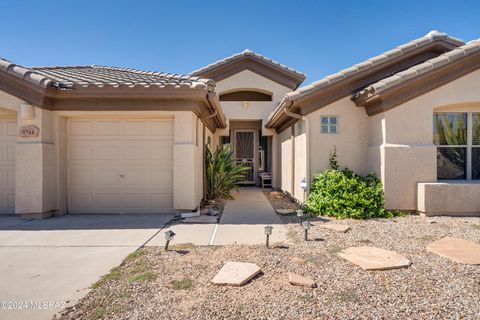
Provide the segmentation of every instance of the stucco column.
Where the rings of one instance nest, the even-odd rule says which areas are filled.
[[[199,197],[197,196],[198,190],[198,177],[199,163],[198,159],[199,155],[199,149],[197,138],[197,117],[191,112],[179,112],[175,114],[174,145],[173,181],[174,203],[174,209],[179,211],[184,210],[193,210],[199,205],[198,201]]]
[[[17,214],[21,214],[25,218],[42,218],[50,216],[58,210],[57,199],[58,194],[57,183],[57,154],[56,147],[54,142],[55,132],[54,126],[56,118],[52,112],[28,105],[22,105],[18,114],[18,134],[16,146],[15,197],[15,210]]]

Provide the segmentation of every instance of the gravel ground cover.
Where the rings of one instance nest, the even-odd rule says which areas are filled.
[[[426,251],[425,247],[430,243],[445,236],[456,237],[480,243],[480,218],[425,218],[417,216],[407,216],[399,218],[363,221],[343,220],[334,223],[349,224],[352,229],[345,234],[319,229],[320,220],[314,221],[309,234],[311,241],[303,242],[303,231],[293,217],[289,223],[291,243],[279,244],[270,249],[260,246],[226,246],[194,247],[190,245],[180,245],[174,250],[166,252],[159,248],[145,248],[126,258],[124,262],[96,284],[90,293],[75,306],[65,311],[59,318],[64,319],[480,319],[480,266],[459,264]],[[374,246],[395,251],[407,257],[413,263],[409,268],[384,271],[364,271],[339,257],[337,253],[350,246]],[[226,261],[250,262],[258,264],[262,270],[261,274],[242,287],[213,286],[210,281]],[[288,283],[287,271],[314,278],[318,287],[313,289],[293,286]]]

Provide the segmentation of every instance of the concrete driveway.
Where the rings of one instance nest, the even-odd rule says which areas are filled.
[[[124,257],[152,239],[173,216],[170,215],[70,215],[35,221],[24,221],[15,216],[0,216],[0,319],[49,319],[63,307],[73,305],[88,292],[91,285],[112,268],[120,264]]]

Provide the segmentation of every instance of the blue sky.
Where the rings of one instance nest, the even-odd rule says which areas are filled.
[[[405,1],[336,1],[257,0],[253,1],[173,1],[52,1],[0,0],[1,11],[0,20],[0,56],[26,66],[96,64],[180,73],[187,73],[193,70],[248,48],[305,73],[308,77],[305,84],[416,38],[433,29],[439,30],[467,41],[480,37],[480,1]]]

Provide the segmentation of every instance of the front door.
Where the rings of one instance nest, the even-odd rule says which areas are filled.
[[[255,142],[255,130],[235,130],[235,142],[234,144],[235,148],[234,152],[235,160],[238,164],[242,164],[248,168],[248,170],[244,171],[244,179],[238,183],[243,184],[251,184],[255,183],[255,165],[256,161]]]

